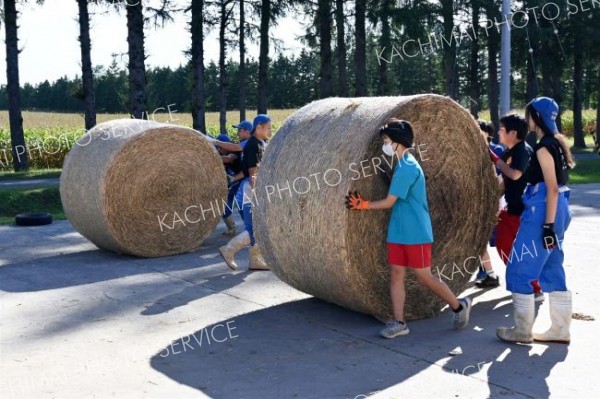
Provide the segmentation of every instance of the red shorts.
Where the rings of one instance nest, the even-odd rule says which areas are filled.
[[[388,263],[391,265],[415,268],[429,268],[431,265],[431,257],[432,243],[422,244],[408,245],[391,243],[387,242],[387,251]]]
[[[520,226],[520,216],[511,214],[504,210],[500,212],[496,228],[496,246],[498,253],[505,264],[507,264],[512,250],[513,244]]]

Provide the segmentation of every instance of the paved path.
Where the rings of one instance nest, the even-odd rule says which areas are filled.
[[[45,179],[33,179],[11,180],[0,180],[0,189],[5,188],[21,188],[34,187],[59,186],[59,178],[47,178]]]
[[[595,153],[586,153],[582,154],[574,154],[576,160],[595,160],[600,159],[600,155],[599,155]]]
[[[231,272],[218,256],[217,247],[225,242],[222,224],[196,253],[156,259],[140,259],[103,252],[72,230],[68,220],[31,228],[0,226],[0,390],[3,398],[328,398],[498,398],[600,398],[600,381],[597,376],[600,328],[600,264],[600,183],[572,187],[573,221],[565,242],[567,272],[576,312],[595,317],[595,321],[573,320],[571,346],[557,344],[522,346],[504,344],[495,338],[496,326],[511,324],[509,294],[502,288],[484,292],[471,287],[465,293],[475,298],[471,326],[460,332],[452,331],[448,311],[437,318],[410,322],[411,335],[390,341],[376,336],[381,326],[375,319],[314,299],[281,283],[269,272]],[[542,306],[537,324],[539,330],[549,323],[547,305]],[[491,251],[499,275],[505,274],[498,257]],[[248,254],[243,250],[238,263],[245,266]]]

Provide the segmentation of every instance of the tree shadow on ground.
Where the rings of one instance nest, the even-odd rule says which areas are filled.
[[[504,395],[521,396],[523,391],[533,396],[542,396],[549,391],[544,381],[555,363],[564,360],[566,353],[560,350],[532,356],[500,341],[491,332],[504,322],[506,309],[495,307],[503,298],[475,306],[471,328],[460,331],[452,330],[448,311],[440,317],[410,322],[410,335],[386,341],[376,335],[382,326],[371,317],[352,312],[316,299],[305,299],[249,313],[213,324],[192,334],[175,340],[150,360],[151,366],[175,381],[197,389],[214,398],[319,398],[328,397],[353,398],[382,390],[401,383],[431,367],[443,367],[450,374],[455,369],[462,370],[469,365],[492,363],[488,370],[490,396]],[[465,382],[474,383],[472,373],[461,373],[457,373],[456,387]],[[500,362],[496,359],[507,350],[511,350],[513,360]],[[456,348],[461,346],[463,354],[452,357],[448,354]],[[527,379],[515,379],[513,373],[527,374]],[[448,397],[454,397],[450,386]]]

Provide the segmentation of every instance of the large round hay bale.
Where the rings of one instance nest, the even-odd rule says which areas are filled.
[[[267,261],[280,279],[301,291],[354,310],[388,320],[392,313],[389,291],[389,269],[386,262],[386,239],[389,211],[348,211],[344,206],[344,197],[350,191],[359,191],[366,199],[384,199],[390,186],[374,163],[386,165],[377,131],[389,118],[394,117],[411,121],[415,131],[416,158],[421,164],[427,179],[428,200],[432,219],[434,236],[432,272],[442,278],[456,294],[462,291],[479,263],[479,257],[491,234],[497,208],[497,186],[485,142],[473,117],[457,103],[448,98],[437,95],[418,95],[403,97],[360,98],[351,99],[332,98],[314,102],[302,108],[289,117],[268,146],[261,164],[257,184],[258,205],[254,211],[256,236]],[[433,316],[441,310],[443,303],[416,282],[410,271],[407,277],[406,318],[413,319]]]
[[[191,129],[149,121],[125,119],[99,124],[82,137],[69,153],[64,163],[60,181],[60,193],[65,214],[75,229],[100,248],[120,253],[146,257],[157,257],[182,253],[195,250],[214,229],[220,220],[220,210],[227,193],[227,181],[220,157],[212,144],[202,135]]]

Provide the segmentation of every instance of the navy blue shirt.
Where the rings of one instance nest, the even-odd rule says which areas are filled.
[[[262,159],[263,153],[264,153],[265,143],[253,136],[249,139],[248,139],[243,149],[242,164],[242,170],[246,178],[250,177],[249,173],[249,169],[258,167]]]

